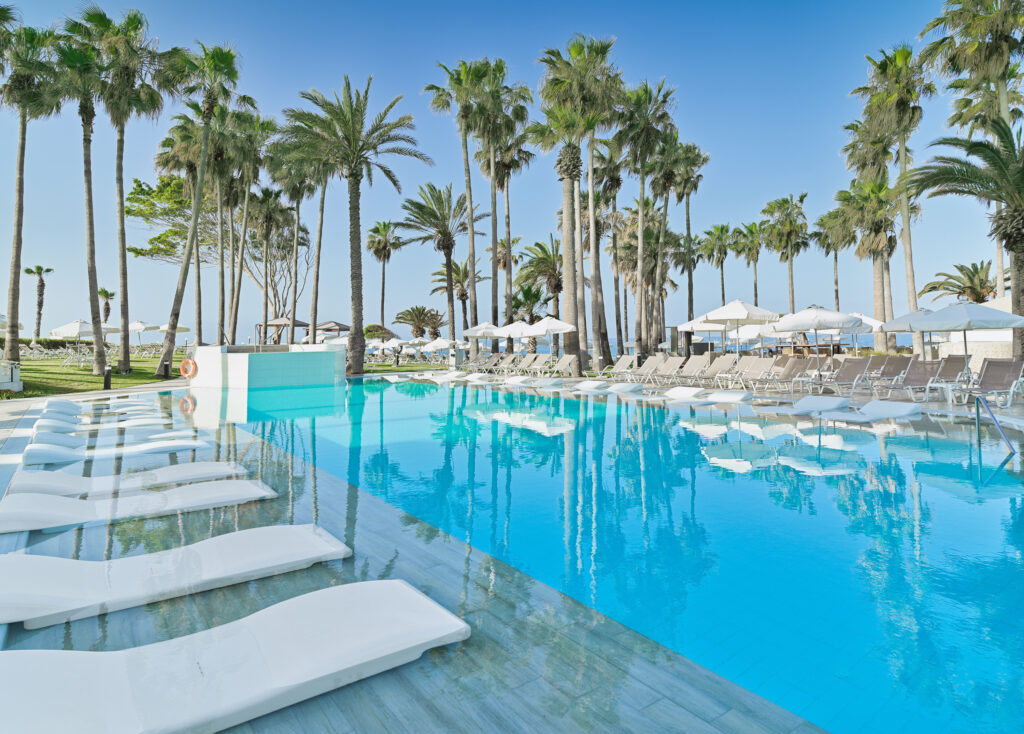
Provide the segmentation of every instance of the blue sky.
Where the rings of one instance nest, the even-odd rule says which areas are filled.
[[[398,110],[414,115],[420,147],[436,161],[433,168],[411,160],[395,164],[403,186],[401,195],[380,179],[363,196],[363,232],[379,219],[401,219],[400,202],[425,182],[462,186],[461,154],[452,119],[430,112],[423,85],[442,80],[435,63],[499,55],[509,63],[510,77],[536,89],[541,72],[536,59],[545,47],[562,46],[574,32],[615,38],[614,57],[628,83],[665,78],[676,89],[674,114],[682,139],[696,141],[711,157],[691,212],[697,232],[722,222],[736,225],[756,219],[768,199],[808,191],[806,206],[810,221],[831,207],[834,194],[850,182],[839,151],[846,139],[842,125],[859,116],[862,104],[848,93],[867,78],[865,55],[903,41],[920,45],[916,34],[941,9],[939,0],[843,3],[799,2],[759,3],[519,3],[504,6],[474,3],[290,3],[179,0],[173,3],[137,2],[162,45],[229,44],[240,53],[240,91],[257,98],[262,113],[279,116],[281,108],[297,105],[301,89],[340,89],[344,74],[360,85],[372,73],[375,107],[403,94]],[[73,108],[58,117],[29,124],[23,264],[52,266],[42,330],[88,315],[85,269],[80,126]],[[946,198],[927,200],[912,230],[918,287],[954,263],[993,258],[984,208],[974,202]],[[551,155],[540,155],[510,189],[513,234],[527,243],[547,239],[561,201]],[[345,184],[336,181],[328,191],[320,311],[321,317],[349,321],[348,230]],[[99,283],[117,290],[113,178],[113,132],[103,117],[98,119],[93,152]],[[429,295],[429,275],[442,261],[430,246],[409,246],[395,256],[388,274],[388,317],[415,303],[444,309],[443,297]],[[132,259],[129,266],[132,319],[166,321],[177,266]],[[154,181],[153,156],[176,108],[169,105],[160,121],[133,121],[127,131],[125,176]],[[796,260],[796,305],[833,305],[831,260],[811,249]],[[5,239],[11,232],[16,119],[8,109],[0,117],[0,233]],[[871,313],[871,266],[847,254],[840,260],[842,309]],[[923,123],[910,143],[920,161],[928,157],[927,144],[945,133],[951,98],[943,94],[926,103]],[[786,310],[786,270],[771,253],[764,253],[759,267],[761,306]],[[82,3],[35,0],[20,7],[27,24],[48,25],[82,8]],[[719,306],[717,271],[703,265],[697,275],[697,313]],[[380,269],[376,262],[364,255],[366,321],[378,321]],[[727,297],[751,300],[751,274],[733,258],[726,267]],[[240,335],[244,341],[261,312],[258,291],[249,283],[243,292]],[[215,268],[204,268],[204,325],[209,339],[216,315]],[[907,310],[901,249],[891,263],[896,313]],[[34,279],[24,278],[20,317],[29,336],[35,303]],[[668,298],[669,324],[685,321],[685,289]],[[487,181],[474,170],[475,200],[487,206]],[[129,244],[143,244],[152,233],[130,221]],[[639,183],[629,178],[620,197],[620,207],[638,194]],[[187,293],[181,323],[194,324],[191,292]],[[489,314],[489,283],[480,289],[482,317]],[[683,228],[682,207],[671,207],[671,227]],[[308,316],[309,289],[300,302],[300,318]],[[102,3],[115,16],[131,5]],[[312,223],[316,206],[308,202],[302,215]],[[466,242],[460,241],[456,256],[465,258]]]

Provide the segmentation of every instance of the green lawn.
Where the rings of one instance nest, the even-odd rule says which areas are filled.
[[[396,368],[393,364],[366,364],[363,369],[366,374],[414,371],[439,370],[444,367],[435,363],[404,363]]]
[[[91,375],[91,367],[62,367],[59,359],[53,360],[24,360],[21,364],[21,375],[24,385],[24,391],[20,393],[0,390],[0,400],[5,399],[42,396],[103,389],[103,377]],[[154,374],[159,358],[132,359],[132,372],[127,375],[118,374],[115,367],[112,373],[112,388],[127,388],[138,385],[160,381]],[[176,367],[172,375],[179,376]]]

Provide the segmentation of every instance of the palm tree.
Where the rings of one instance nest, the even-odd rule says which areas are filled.
[[[419,188],[419,199],[406,199],[402,205],[407,217],[396,226],[417,233],[408,239],[410,243],[432,242],[436,250],[444,255],[444,267],[446,275],[446,290],[448,314],[449,338],[455,340],[455,318],[452,256],[457,237],[471,231],[465,194],[461,194],[453,201],[451,183],[443,189],[429,183]],[[474,223],[486,215],[478,215],[472,219]]]
[[[561,238],[563,289],[565,304],[565,320],[577,328],[565,335],[564,351],[568,355],[575,355],[573,370],[575,375],[582,364],[582,355],[580,351],[580,303],[582,299],[578,299],[576,262],[574,241],[573,200],[574,181],[578,180],[582,170],[582,163],[579,144],[588,127],[588,121],[577,112],[565,105],[552,105],[541,109],[545,117],[544,122],[535,122],[529,128],[530,138],[546,152],[561,145],[555,164],[555,169],[562,183]]]
[[[771,201],[765,207],[761,213],[768,218],[766,236],[766,242],[770,248],[777,252],[781,260],[787,263],[788,279],[789,307],[790,313],[795,312],[795,295],[793,265],[794,258],[809,245],[806,216],[803,210],[803,204],[807,194],[803,192],[798,198],[792,195]]]
[[[426,334],[427,326],[430,321],[429,312],[433,310],[423,306],[413,306],[399,312],[392,323],[406,325],[410,327],[413,337],[418,338],[422,337]]]
[[[922,62],[914,56],[913,50],[907,43],[894,47],[889,53],[882,49],[880,60],[867,57],[872,67],[869,83],[853,91],[865,99],[865,114],[878,120],[880,125],[892,133],[897,140],[900,177],[906,177],[909,167],[908,139],[920,122],[922,115],[921,100],[933,96],[936,92],[934,83],[927,79]],[[899,190],[899,204],[902,224],[900,236],[903,247],[908,306],[910,311],[917,311],[917,291],[914,271],[911,238],[909,195],[902,186]],[[923,353],[923,334],[914,333],[914,353]]]
[[[647,164],[654,154],[664,132],[673,127],[670,112],[670,105],[673,89],[666,88],[664,80],[653,87],[645,80],[637,87],[627,92],[621,107],[618,121],[619,129],[616,135],[628,151],[627,159],[632,170],[640,178],[640,195],[638,200],[642,202],[646,200]],[[639,214],[636,277],[637,284],[635,329],[638,354],[646,355],[650,347],[647,329],[646,285],[644,281],[645,254],[644,231],[644,206],[637,209]]]
[[[528,148],[529,135],[525,131],[525,124],[522,129],[517,129],[502,139],[497,147],[497,154],[495,176],[503,197],[505,236],[498,244],[504,248],[499,247],[499,265],[504,267],[506,310],[511,307],[513,275],[513,266],[517,259],[512,250],[520,238],[512,236],[511,231],[509,186],[512,176],[527,168],[536,155]]]
[[[441,335],[441,330],[447,323],[443,315],[438,311],[434,309],[429,309],[426,313],[424,322],[428,335],[433,339],[438,339]]]
[[[737,255],[744,258],[746,264],[753,269],[753,305],[758,306],[758,287],[757,266],[761,249],[764,245],[765,235],[765,228],[761,222],[745,223],[734,231],[734,247]]]
[[[669,202],[677,185],[684,162],[683,144],[679,141],[678,131],[673,128],[664,132],[658,149],[651,163],[651,191],[655,202],[661,200],[662,211],[658,228],[658,237],[654,270],[656,283],[662,283],[667,277],[666,238],[668,231],[668,212]],[[665,332],[664,315],[664,300],[668,293],[662,292],[654,312],[654,331],[653,342],[660,342],[664,340]]]
[[[542,317],[541,310],[551,300],[552,296],[544,294],[542,289],[534,285],[525,284],[514,294],[513,303],[513,320],[521,320],[529,324],[534,323]],[[536,353],[536,339],[531,338],[529,342],[529,352]]]
[[[940,272],[936,273],[937,279],[926,284],[920,292],[921,296],[931,293],[936,293],[935,300],[951,296],[974,303],[984,303],[995,296],[997,277],[991,275],[991,260],[964,265],[954,264],[955,274]],[[1005,271],[1001,279],[1006,280]]]
[[[687,250],[695,249],[691,228],[691,197],[696,194],[704,176],[699,172],[710,160],[710,156],[703,152],[695,143],[683,143],[681,167],[676,190],[676,203],[684,202],[685,225],[684,246]],[[693,265],[686,269],[687,281],[687,319],[692,321],[695,316],[694,307],[694,290],[693,273],[699,258],[684,257],[683,262]],[[693,334],[687,331],[684,335],[684,351],[689,356]]]
[[[856,231],[842,210],[837,208],[829,211],[819,217],[815,223],[816,230],[810,233],[810,237],[827,256],[831,256],[833,260],[834,280],[834,296],[835,310],[840,312],[839,281],[839,270],[838,257],[840,252],[854,245],[856,241]]]
[[[183,95],[201,100],[195,107],[202,125],[195,187],[193,191],[191,218],[186,242],[182,255],[182,261],[168,319],[168,325],[157,370],[158,375],[169,377],[175,346],[175,337],[192,255],[198,239],[198,223],[204,190],[211,120],[218,105],[226,105],[230,102],[238,77],[235,52],[228,48],[216,46],[210,47],[201,44],[199,53],[184,53],[176,58],[177,73],[184,81],[182,88]],[[197,342],[199,336],[197,323]]]
[[[55,73],[53,91],[55,101],[58,105],[64,102],[76,103],[82,128],[83,164],[84,178],[86,271],[91,322],[93,334],[93,374],[100,375],[105,372],[106,358],[102,337],[102,324],[99,305],[96,266],[95,233],[93,198],[91,149],[96,112],[95,103],[105,85],[103,63],[97,48],[90,43],[88,38],[65,35],[55,44]]]
[[[469,295],[470,276],[467,261],[453,261],[451,273],[455,298],[460,302],[461,307],[463,330],[470,328],[468,317],[467,303]],[[430,295],[447,294],[447,271],[443,267],[432,273],[433,277],[432,282],[435,287],[431,290]],[[474,283],[489,279],[486,275],[482,277],[479,271],[475,274]]]
[[[553,235],[549,235],[549,243],[537,242],[526,247],[524,253],[524,260],[516,276],[516,284],[521,287],[525,285],[542,283],[551,300],[554,318],[560,318],[559,305],[559,295],[563,289],[562,266],[562,257],[560,253],[560,242]],[[553,342],[553,346],[556,351],[558,347],[557,342]]]
[[[263,253],[263,289],[261,331],[261,344],[267,344],[268,334],[270,288],[270,251],[274,246],[275,234],[286,227],[289,219],[288,209],[282,201],[285,192],[281,189],[268,187],[261,187],[252,204],[256,232],[260,239]]]
[[[917,169],[910,175],[909,184],[916,193],[927,192],[929,196],[946,195],[971,196],[985,203],[995,203],[1002,205],[990,216],[992,234],[1001,240],[1012,255],[1011,264],[1015,283],[1024,283],[1024,149],[1019,134],[1015,136],[1009,124],[1000,118],[992,121],[991,132],[996,140],[972,140],[954,137],[941,138],[932,144],[949,147],[962,154],[937,156],[928,164]],[[1014,314],[1024,314],[1024,294],[1010,286]],[[1020,359],[1024,354],[1024,330],[1014,329],[1014,357]]]
[[[319,109],[316,122],[322,139],[317,152],[334,173],[346,179],[349,202],[349,245],[352,311],[348,358],[349,373],[362,374],[365,343],[363,332],[362,253],[360,213],[361,184],[364,178],[372,185],[374,171],[379,172],[400,193],[401,187],[396,174],[384,159],[393,156],[413,158],[431,164],[431,158],[416,148],[417,142],[410,132],[415,129],[412,116],[407,114],[388,119],[402,96],[394,98],[372,117],[369,112],[369,94],[372,77],[368,77],[364,91],[353,90],[346,75],[340,99],[335,92],[333,101],[314,89],[301,95]]]
[[[119,291],[121,295],[120,310],[120,343],[128,344],[130,316],[129,311],[123,163],[126,124],[133,117],[157,118],[162,108],[162,92],[174,92],[175,80],[168,72],[174,58],[182,52],[179,48],[159,53],[156,41],[147,36],[148,24],[143,14],[135,9],[126,11],[119,22],[115,22],[98,6],[90,6],[83,11],[79,19],[69,21],[64,25],[67,32],[78,38],[88,38],[102,55],[105,83],[99,93],[116,134],[115,159],[115,184],[118,248]],[[130,349],[121,349],[117,369],[123,374],[130,372]]]
[[[14,108],[18,115],[18,138],[15,171],[15,202],[13,220],[13,234],[7,310],[7,325],[4,352],[4,360],[19,362],[18,333],[23,220],[24,216],[24,166],[28,120],[47,116],[53,112],[52,96],[48,92],[48,85],[52,82],[54,73],[51,58],[52,31],[23,26],[11,30],[16,18],[16,11],[12,5],[0,5],[0,54],[2,58],[2,71],[7,72],[7,78],[0,90],[4,104]]]
[[[617,207],[617,196],[623,184],[622,171],[625,164],[625,157],[621,142],[613,138],[599,141],[602,147],[595,154],[596,176],[603,196],[610,201],[611,211],[611,238],[610,249],[612,266],[617,350],[620,357],[624,352],[624,342],[625,338],[622,311],[620,304],[620,271],[619,262],[620,256],[618,244],[619,228],[619,217]]]
[[[609,60],[614,39],[598,39],[577,34],[569,40],[564,56],[559,49],[546,49],[540,60],[545,66],[545,76],[542,82],[542,97],[547,103],[568,105],[588,117],[587,134],[588,143],[587,178],[589,224],[588,228],[591,271],[591,323],[595,348],[599,355],[600,367],[612,361],[606,323],[600,265],[600,252],[596,226],[595,187],[595,159],[597,144],[596,132],[611,127],[616,108],[623,94],[621,74]],[[579,271],[577,277],[577,289],[583,291]],[[582,264],[582,253],[576,256]],[[578,200],[575,208],[581,209]]]
[[[117,293],[104,288],[99,288],[97,291],[97,296],[102,302],[102,322],[104,326],[108,322],[111,310],[110,301],[114,299]]]
[[[393,253],[408,243],[399,236],[397,224],[387,221],[379,221],[369,231],[367,235],[367,249],[376,260],[381,263],[381,295],[380,324],[385,324],[386,267]]]
[[[54,272],[52,268],[37,265],[24,270],[26,275],[35,276],[37,280],[36,318],[31,345],[35,346],[40,338],[41,328],[41,320],[44,301],[45,285],[44,275]]]
[[[472,121],[476,104],[485,82],[488,69],[486,61],[459,61],[452,69],[439,62],[438,66],[445,72],[445,86],[429,84],[423,90],[431,95],[431,109],[448,114],[454,105],[457,109],[456,122],[461,142],[465,183],[465,196],[467,211],[476,212],[473,202],[468,141],[472,128]],[[475,233],[471,227],[468,239],[468,263],[471,274],[476,272]],[[474,324],[479,323],[476,286],[474,281],[469,290],[470,317]],[[471,351],[474,357],[477,349],[476,339],[471,342]]]
[[[679,238],[678,246],[669,249],[667,255],[672,266],[687,274],[688,280],[688,313],[693,313],[693,273],[703,257],[702,243],[698,240],[685,235]],[[689,356],[692,340],[692,332],[684,332],[684,351]]]
[[[734,250],[735,238],[732,228],[727,224],[719,224],[704,232],[701,249],[703,259],[709,262],[720,271],[720,285],[722,306],[726,304],[724,265],[729,255]]]

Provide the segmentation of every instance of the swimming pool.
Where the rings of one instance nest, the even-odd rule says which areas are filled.
[[[1024,715],[1024,555],[1024,485],[1016,463],[997,469],[1006,449],[986,434],[980,449],[969,441],[975,425],[924,418],[896,433],[818,425],[814,420],[767,421],[746,408],[677,410],[600,398],[583,400],[467,386],[369,380],[337,388],[250,392],[248,430],[551,586],[807,719],[834,731],[1012,731]]]

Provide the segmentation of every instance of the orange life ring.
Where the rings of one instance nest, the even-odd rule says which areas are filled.
[[[192,396],[184,396],[179,403],[179,409],[183,415],[189,415],[194,412],[196,405],[196,399]]]
[[[197,363],[192,358],[186,358],[181,362],[179,367],[182,376],[188,379],[195,377],[198,371]]]

